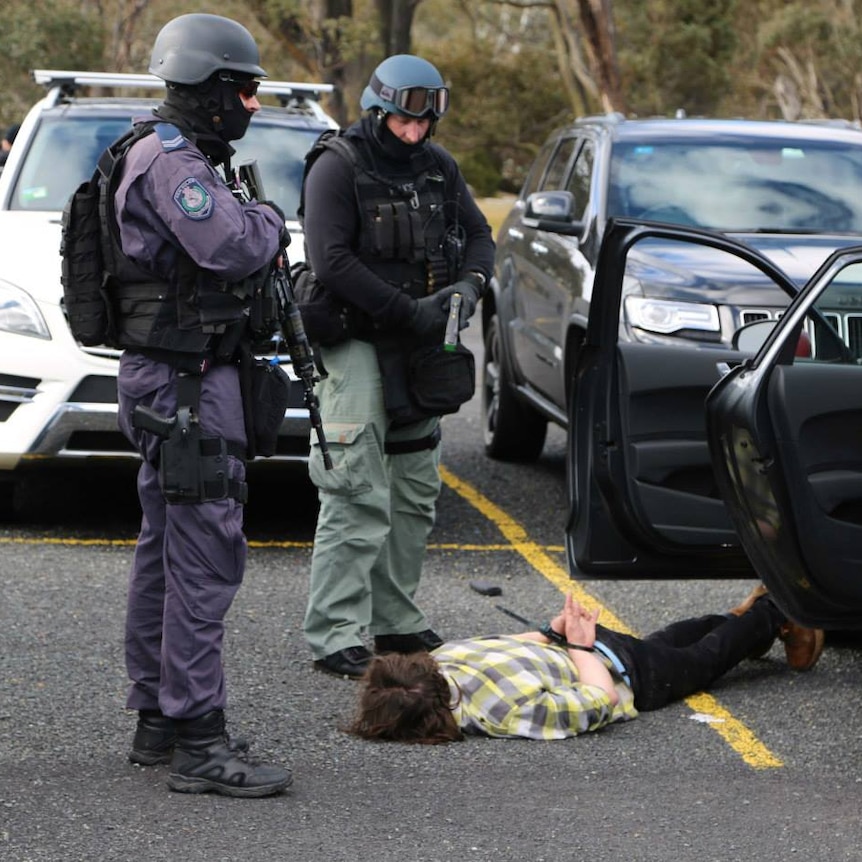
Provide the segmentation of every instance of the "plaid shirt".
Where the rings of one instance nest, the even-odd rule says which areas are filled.
[[[447,642],[432,653],[452,690],[454,717],[464,732],[503,738],[560,739],[595,730],[613,722],[629,720],[637,716],[632,691],[610,667],[610,662],[599,656],[611,671],[619,698],[618,705],[611,706],[607,693],[598,686],[579,683],[577,670],[564,648],[522,640],[507,635]]]

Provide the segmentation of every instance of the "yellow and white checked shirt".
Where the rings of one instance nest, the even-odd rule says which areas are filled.
[[[509,636],[495,636],[448,642],[431,653],[451,687],[456,721],[464,732],[504,738],[561,739],[597,729],[615,722],[629,720],[637,716],[632,691],[618,676],[604,657],[599,656],[611,670],[619,698],[618,704],[612,707],[607,693],[599,687],[579,682],[577,670],[564,648],[522,640]]]

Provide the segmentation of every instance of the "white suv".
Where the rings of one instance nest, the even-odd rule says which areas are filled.
[[[74,188],[91,174],[103,149],[129,128],[131,118],[149,114],[159,99],[108,95],[79,97],[81,88],[109,93],[126,88],[136,93],[165,87],[155,76],[35,70],[33,79],[47,87],[47,95],[27,113],[0,178],[0,508],[8,505],[19,477],[28,471],[86,459],[133,459],[138,457],[117,429],[116,377],[119,352],[104,347],[84,348],[73,339],[64,317],[59,256],[61,212]],[[245,138],[236,143],[235,165],[250,158],[257,161],[268,198],[278,203],[288,215],[287,226],[293,236],[290,261],[301,259],[303,246],[296,215],[305,154],[322,130],[337,127],[317,101],[331,86],[267,81],[261,84],[259,94],[276,96],[282,107],[264,107],[256,114]],[[306,460],[308,452],[309,424],[300,385],[294,378],[294,393],[283,423],[276,460]]]

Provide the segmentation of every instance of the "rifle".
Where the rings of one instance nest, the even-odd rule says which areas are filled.
[[[303,387],[304,402],[308,411],[311,425],[316,434],[325,469],[330,470],[333,466],[319,409],[319,401],[314,391],[314,384],[321,379],[316,373],[312,348],[306,334],[300,311],[295,299],[293,283],[286,263],[287,249],[283,248],[272,265],[271,280],[278,313],[277,317],[282,336],[287,346],[293,368]],[[228,183],[236,196],[243,200],[265,201],[262,180],[255,160],[241,162],[234,170],[234,175]]]

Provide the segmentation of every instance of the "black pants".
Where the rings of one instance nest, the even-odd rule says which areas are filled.
[[[641,711],[654,710],[703,690],[747,657],[764,650],[773,642],[786,618],[767,596],[755,602],[751,610],[739,617],[732,615],[709,615],[674,623],[642,639],[616,632],[598,625],[596,639],[604,643],[617,654],[630,674],[636,708]]]

